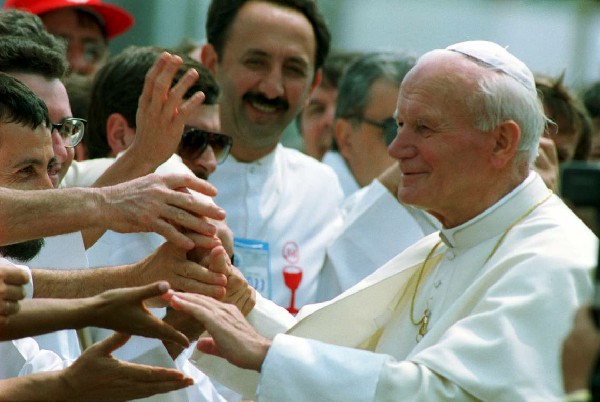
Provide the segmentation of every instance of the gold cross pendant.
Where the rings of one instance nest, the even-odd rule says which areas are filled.
[[[419,330],[417,335],[416,338],[417,343],[422,339],[427,332],[427,328],[430,315],[430,311],[427,307],[425,310],[421,319],[418,323],[419,325]]]

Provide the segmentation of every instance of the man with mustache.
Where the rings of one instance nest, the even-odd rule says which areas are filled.
[[[215,201],[227,211],[229,224],[236,238],[235,249],[236,264],[260,293],[293,312],[303,305],[315,300],[318,274],[324,259],[326,246],[337,229],[338,207],[343,197],[338,180],[330,168],[297,151],[283,147],[280,142],[284,130],[307,103],[311,92],[317,87],[321,78],[320,68],[329,51],[330,33],[315,3],[311,0],[284,1],[280,0],[214,0],[210,6],[206,22],[207,43],[202,50],[202,61],[214,74],[221,89],[220,110],[222,131],[232,136],[234,141],[230,157],[209,179],[220,191]]]

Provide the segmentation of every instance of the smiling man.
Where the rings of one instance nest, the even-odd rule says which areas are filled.
[[[330,34],[313,0],[277,1],[214,0],[210,5],[206,27],[208,43],[203,48],[202,61],[214,74],[221,89],[220,108],[222,130],[234,138],[231,156],[209,179],[220,191],[214,200],[228,212],[228,222],[236,237],[235,253],[238,266],[260,293],[292,311],[315,300],[318,273],[324,259],[326,246],[337,229],[338,206],[343,198],[336,174],[328,167],[297,151],[284,147],[279,143],[284,130],[307,104],[310,94],[319,83],[321,75],[320,69],[329,50]]]

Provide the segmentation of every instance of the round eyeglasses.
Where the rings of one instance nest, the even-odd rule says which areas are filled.
[[[205,150],[210,145],[215,156],[215,158],[218,164],[222,163],[228,156],[233,142],[232,138],[228,135],[210,132],[202,129],[191,128],[184,132],[179,146],[178,153],[183,159],[192,160],[200,157]]]
[[[87,121],[84,119],[71,117],[63,119],[61,123],[51,123],[52,130],[57,130],[63,140],[65,147],[70,148],[74,147],[80,143],[84,135]]]

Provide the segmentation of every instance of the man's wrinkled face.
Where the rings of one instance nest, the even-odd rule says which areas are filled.
[[[73,117],[71,111],[70,105],[67,93],[65,88],[61,81],[57,79],[47,79],[39,75],[32,74],[14,73],[13,76],[22,82],[28,87],[40,98],[44,101],[47,106],[50,118],[53,123],[59,123],[68,117]],[[52,145],[56,161],[51,177],[54,187],[58,187],[59,182],[64,177],[74,158],[74,148],[65,148],[65,143],[57,130],[52,130]]]
[[[53,168],[55,159],[52,148],[52,140],[49,130],[42,125],[34,129],[13,123],[0,123],[0,187],[22,190],[40,190],[53,188],[49,173]],[[0,255],[8,257],[25,262],[34,257],[39,251],[43,244],[43,239],[39,239],[0,247]]]
[[[494,137],[475,128],[466,100],[475,88],[475,80],[481,68],[464,57],[448,52],[431,56],[419,62],[405,77],[400,88],[397,107],[398,135],[389,148],[389,154],[398,160],[402,176],[398,194],[399,201],[427,210],[445,225],[447,219],[456,216],[466,202],[481,196],[481,188],[495,178],[489,161],[494,142]]]
[[[87,75],[95,74],[104,64],[108,55],[107,43],[103,35],[97,20],[91,14],[79,13],[73,8],[64,8],[46,13],[40,16],[46,28],[49,32],[66,40],[68,45],[67,52],[67,58],[72,72]]]
[[[216,133],[220,133],[219,105],[203,105],[198,106],[197,113],[192,114],[186,122],[186,128],[196,128]],[[199,156],[193,159],[182,159],[185,165],[198,177],[206,180],[216,170],[217,162],[212,148],[209,144],[204,152]]]
[[[237,144],[252,148],[263,148],[274,147],[278,142],[284,130],[306,104],[313,85],[316,39],[310,22],[299,12],[267,3],[252,1],[244,4],[231,25],[223,51],[213,71],[221,88],[221,123],[223,130],[234,138],[234,151]]]

